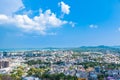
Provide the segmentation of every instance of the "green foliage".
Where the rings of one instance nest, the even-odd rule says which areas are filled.
[[[21,78],[24,73],[24,68],[21,66],[19,66],[15,71],[14,69],[12,73],[11,74],[12,79],[13,77],[13,80],[21,80]]]
[[[4,75],[0,74],[0,80],[15,80],[9,75]]]
[[[98,76],[98,80],[104,80],[104,75],[103,74],[99,74]]]
[[[41,60],[36,60],[38,61],[33,60],[29,60],[31,61],[25,62],[29,65],[41,64],[42,63]]]
[[[34,68],[30,68],[32,69],[28,70],[28,72],[27,72],[29,76],[34,75],[35,75],[35,74],[37,70]]]
[[[51,80],[77,80],[77,78],[69,75],[69,76],[64,75],[63,73],[59,74],[48,74],[48,70],[46,69],[35,68],[31,68],[28,72],[28,76],[33,76],[38,77],[44,80],[44,79]]]
[[[35,76],[41,78],[43,74],[47,71],[47,69],[35,68],[30,68],[32,69],[28,70],[27,74],[28,72],[28,76]]]

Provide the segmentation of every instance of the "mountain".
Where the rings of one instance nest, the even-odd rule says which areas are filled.
[[[107,52],[112,53],[120,53],[120,48],[108,46],[101,45],[99,46],[84,46],[76,48],[74,48],[71,50],[78,52],[96,52],[109,53]]]

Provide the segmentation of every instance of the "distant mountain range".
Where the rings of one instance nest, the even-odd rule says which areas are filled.
[[[85,46],[77,47],[73,48],[75,47],[71,48],[56,48],[52,47],[42,48],[18,48],[4,49],[0,49],[0,51],[9,51],[7,52],[12,51],[23,51],[36,50],[71,50],[79,52],[83,52],[84,50],[84,52],[88,51],[95,52],[100,52],[107,53],[105,52],[116,53],[120,53],[120,46],[107,46],[102,45],[98,46]]]
[[[98,52],[109,53],[107,52],[112,53],[120,53],[120,47],[116,46],[107,46],[102,45],[98,46],[84,46],[80,47],[71,49],[74,51],[81,52],[90,52],[88,51],[93,52]]]

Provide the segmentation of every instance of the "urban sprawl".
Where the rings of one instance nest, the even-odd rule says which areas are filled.
[[[100,47],[83,47],[79,48],[63,49],[49,49],[33,50],[29,50],[11,51],[1,51],[0,54],[0,80],[120,80],[120,52],[119,48],[114,48],[102,46],[98,46]]]

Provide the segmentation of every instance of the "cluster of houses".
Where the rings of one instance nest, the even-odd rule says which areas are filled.
[[[87,80],[98,80],[98,76],[101,75],[103,75],[105,80],[120,80],[120,69],[105,69],[104,65],[102,68],[100,65],[98,65],[93,67],[89,67],[86,69],[83,64],[82,66],[80,63],[87,62],[96,62],[103,63],[101,62],[109,63],[120,64],[120,61],[119,54],[114,54],[106,53],[106,54],[99,52],[74,52],[70,50],[51,50],[53,51],[47,50],[39,50],[41,51],[35,50],[37,51],[33,50],[35,51],[26,51],[18,52],[20,54],[17,54],[17,52],[10,53],[9,51],[9,57],[5,51],[3,55],[1,53],[0,55],[0,59],[3,60],[0,64],[1,65],[4,60],[8,60],[7,61],[5,64],[5,68],[0,67],[0,74],[6,74],[5,73],[2,73],[3,70],[6,70],[6,73],[7,75],[8,73],[8,71],[14,70],[16,67],[21,66],[25,62],[32,60],[41,60],[43,62],[49,62],[50,64],[49,66],[43,63],[41,64],[37,64],[30,66],[30,65],[26,67],[29,69],[32,67],[39,68],[42,66],[47,67],[45,66],[49,67],[50,71],[49,69],[48,74],[55,74],[64,73],[66,75],[76,76],[77,78],[81,78]],[[29,76],[31,77],[24,77],[23,80],[41,80],[37,78],[35,79],[34,79],[35,77],[33,76]],[[24,64],[23,66],[26,65],[28,64]]]

